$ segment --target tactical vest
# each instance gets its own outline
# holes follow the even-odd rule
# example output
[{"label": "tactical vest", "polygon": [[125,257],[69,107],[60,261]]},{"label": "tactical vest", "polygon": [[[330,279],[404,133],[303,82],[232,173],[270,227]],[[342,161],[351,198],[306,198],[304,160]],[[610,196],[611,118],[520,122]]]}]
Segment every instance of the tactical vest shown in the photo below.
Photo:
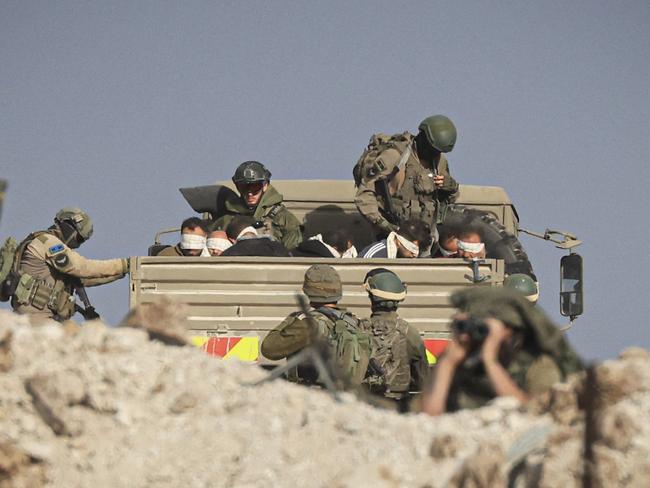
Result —
[{"label": "tactical vest", "polygon": [[407,339],[408,324],[399,318],[395,312],[390,314],[375,314],[368,320],[364,321],[364,329],[370,333],[372,341],[371,363],[368,374],[364,382],[373,393],[383,394],[388,397],[400,399],[408,391],[411,378]]},{"label": "tactical vest", "polygon": [[[27,246],[34,240],[50,232],[40,231],[31,234],[19,244],[16,250],[11,273],[4,283],[7,294],[12,297],[12,305],[20,305],[32,307],[40,311],[47,307],[53,314],[55,319],[65,320],[71,317],[75,311],[75,302],[72,292],[71,285],[67,283],[62,274],[55,272],[50,273],[54,279],[53,285],[40,278],[34,277],[27,273],[20,271],[21,263]],[[8,279],[12,283],[7,283]]]},{"label": "tactical vest", "polygon": [[[438,215],[438,208],[442,206],[437,200],[437,193],[434,183],[435,170],[423,167],[415,153],[413,143],[414,137],[407,132],[390,136],[381,133],[373,135],[366,149],[357,162],[353,171],[355,182],[358,187],[362,180],[371,180],[381,176],[389,180],[393,178],[399,171],[400,167],[404,167],[405,174],[403,183],[392,196],[392,203],[398,218],[402,221],[412,218],[416,218],[425,222],[432,226],[441,221],[444,215]],[[397,167],[387,169],[379,157],[387,149],[394,149],[402,156]],[[385,212],[388,206],[384,203],[379,210],[386,217]],[[381,195],[382,191],[376,191],[377,195]]]}]

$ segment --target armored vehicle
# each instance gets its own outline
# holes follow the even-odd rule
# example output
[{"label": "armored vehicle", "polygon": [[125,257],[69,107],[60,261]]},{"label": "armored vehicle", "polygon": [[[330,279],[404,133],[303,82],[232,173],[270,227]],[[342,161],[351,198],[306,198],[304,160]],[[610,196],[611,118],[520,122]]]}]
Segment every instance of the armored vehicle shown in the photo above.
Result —
[{"label": "armored vehicle", "polygon": [[[266,362],[259,352],[260,340],[289,313],[296,310],[296,293],[300,292],[305,270],[316,262],[333,265],[340,273],[343,284],[342,305],[361,317],[370,315],[368,297],[362,286],[364,276],[373,267],[384,267],[394,271],[408,286],[407,297],[400,307],[400,315],[419,330],[427,347],[429,362],[434,363],[450,337],[449,324],[453,310],[448,299],[453,290],[471,286],[503,286],[505,274],[526,273],[534,277],[533,268],[518,240],[519,220],[514,206],[503,188],[496,187],[461,185],[459,199],[451,211],[450,218],[461,218],[470,208],[480,212],[489,259],[469,261],[462,259],[366,259],[247,257],[131,257],[130,306],[149,303],[163,296],[188,306],[188,322],[195,344],[210,354],[227,358],[236,357],[242,360]],[[333,180],[274,180],[273,185],[284,197],[284,203],[302,222],[305,236],[312,236],[327,229],[344,228],[349,232],[357,249],[361,249],[375,240],[369,223],[358,213],[353,201],[354,191],[353,182]],[[229,181],[218,185],[180,189],[194,211],[214,220],[222,210],[224,198],[236,198]],[[577,306],[572,309],[567,304],[582,302],[576,290],[581,283],[581,270],[573,272],[580,282],[570,281],[564,312],[580,315]],[[157,233],[150,255],[162,246],[161,235],[180,230],[173,228]],[[539,237],[559,243],[580,243],[571,236],[561,241],[554,240],[552,230]]]}]

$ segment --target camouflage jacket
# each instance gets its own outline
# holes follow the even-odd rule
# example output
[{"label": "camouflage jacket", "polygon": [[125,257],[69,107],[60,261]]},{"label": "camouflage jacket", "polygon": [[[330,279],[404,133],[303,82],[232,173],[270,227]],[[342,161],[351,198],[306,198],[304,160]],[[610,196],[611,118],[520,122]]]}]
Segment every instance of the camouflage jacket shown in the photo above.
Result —
[{"label": "camouflage jacket", "polygon": [[[261,347],[262,354],[267,358],[273,360],[279,360],[284,359],[300,351],[311,343],[310,323],[303,312],[299,311],[293,313],[288,316],[277,326],[269,332],[262,342]],[[332,320],[316,310],[311,310],[310,315],[318,327],[317,334],[321,337],[326,337],[329,333],[334,324]]]},{"label": "camouflage jacket", "polygon": [[[414,143],[410,142],[406,150],[409,154],[401,153],[395,148],[389,148],[380,153],[377,158],[383,170],[374,175],[362,174],[355,194],[355,203],[359,211],[380,233],[386,234],[397,227],[386,219],[387,208],[382,196],[377,192],[376,185],[380,180],[387,180],[394,208],[400,221],[411,218],[419,218],[433,227],[437,221],[444,217],[444,207],[456,200],[458,193],[458,183],[451,177],[447,160],[444,154],[440,153],[438,161],[434,162],[435,169],[427,166],[418,158]],[[435,189],[433,178],[436,173],[445,177],[443,188]],[[404,164],[399,167],[403,156],[408,156]]]},{"label": "camouflage jacket", "polygon": [[225,200],[225,213],[214,222],[214,229],[224,230],[233,218],[238,215],[246,215],[251,216],[256,220],[263,222],[264,227],[258,230],[265,234],[269,234],[279,241],[289,250],[298,246],[302,240],[302,236],[299,221],[282,203],[284,197],[270,184],[256,208],[252,209],[247,207],[241,198]]}]

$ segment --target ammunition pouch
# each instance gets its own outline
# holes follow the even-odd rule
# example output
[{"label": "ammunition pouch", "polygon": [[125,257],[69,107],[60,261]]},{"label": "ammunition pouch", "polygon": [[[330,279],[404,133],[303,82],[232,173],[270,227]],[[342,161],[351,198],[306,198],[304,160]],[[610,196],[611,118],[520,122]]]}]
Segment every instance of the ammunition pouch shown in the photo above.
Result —
[{"label": "ammunition pouch", "polygon": [[24,273],[20,277],[15,288],[13,295],[18,304],[31,306],[39,310],[44,310],[47,306],[55,315],[64,320],[69,318],[75,313],[75,304],[74,297],[66,291],[65,284],[61,281],[57,281],[53,288],[43,280],[32,277],[28,274]]}]

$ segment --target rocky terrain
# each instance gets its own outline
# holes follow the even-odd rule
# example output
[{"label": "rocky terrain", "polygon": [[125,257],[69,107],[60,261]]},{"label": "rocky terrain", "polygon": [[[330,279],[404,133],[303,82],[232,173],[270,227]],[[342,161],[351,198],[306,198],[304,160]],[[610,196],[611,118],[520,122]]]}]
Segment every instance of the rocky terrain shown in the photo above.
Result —
[{"label": "rocky terrain", "polygon": [[[522,407],[507,398],[481,409],[433,418],[418,414],[400,415],[366,405],[347,394],[337,403],[325,392],[278,381],[250,387],[267,374],[256,366],[214,359],[178,340],[160,342],[161,334],[131,327],[109,328],[97,321],[83,325],[47,323],[30,324],[29,319],[0,309],[0,487],[315,487],[381,487],[506,486],[509,479],[517,486],[581,486],[585,472],[592,486],[649,486],[650,477],[650,355],[642,349],[629,349],[617,360],[604,362],[595,369],[595,394],[590,396],[583,373]],[[588,418],[590,448],[584,461],[585,404],[591,405]]]}]

